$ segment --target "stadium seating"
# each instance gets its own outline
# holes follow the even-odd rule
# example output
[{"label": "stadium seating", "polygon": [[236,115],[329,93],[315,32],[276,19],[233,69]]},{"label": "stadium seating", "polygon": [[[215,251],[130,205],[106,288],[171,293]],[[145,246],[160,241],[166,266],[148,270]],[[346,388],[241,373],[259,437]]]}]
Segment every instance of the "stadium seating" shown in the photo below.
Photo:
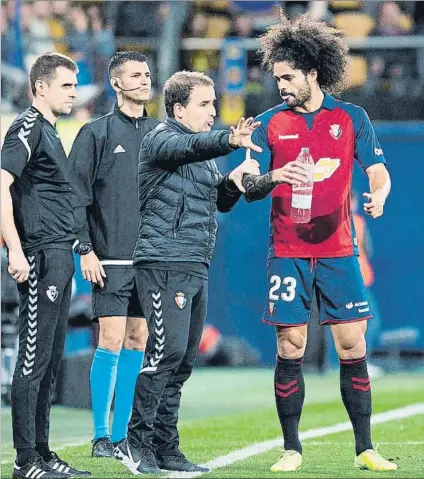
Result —
[{"label": "stadium seating", "polygon": [[371,17],[364,13],[339,13],[334,16],[334,22],[336,27],[344,31],[348,37],[365,37],[371,32],[375,25],[374,21]]},{"label": "stadium seating", "polygon": [[350,62],[348,76],[348,84],[350,88],[356,88],[361,87],[366,84],[367,78],[367,63],[366,59],[362,56],[358,55],[352,55],[350,58]]}]

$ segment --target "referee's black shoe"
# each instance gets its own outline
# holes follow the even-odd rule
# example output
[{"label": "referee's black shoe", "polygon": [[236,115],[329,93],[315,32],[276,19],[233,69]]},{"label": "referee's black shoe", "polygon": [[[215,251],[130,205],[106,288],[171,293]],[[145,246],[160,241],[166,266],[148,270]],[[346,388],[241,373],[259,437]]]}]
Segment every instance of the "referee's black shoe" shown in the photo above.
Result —
[{"label": "referee's black shoe", "polygon": [[64,472],[71,475],[73,477],[89,477],[92,475],[89,471],[76,469],[76,468],[69,466],[69,464],[58,457],[56,453],[52,451],[51,454],[51,458],[45,463],[49,466],[54,470],[60,472]]},{"label": "referee's black shoe", "polygon": [[66,479],[72,477],[71,475],[66,473],[57,471],[52,469],[48,464],[44,462],[40,455],[36,454],[29,459],[29,460],[25,465],[20,467],[15,463],[14,465],[12,479],[25,479],[29,478],[36,479]]},{"label": "referee's black shoe", "polygon": [[114,449],[113,453],[115,458],[120,461],[135,475],[144,474],[161,474],[161,470],[158,468],[155,457],[151,449],[147,447],[141,447],[135,448],[131,446],[127,439],[123,440]]},{"label": "referee's black shoe", "polygon": [[92,441],[93,444],[92,449],[92,457],[113,457],[113,445],[109,437],[102,437]]}]

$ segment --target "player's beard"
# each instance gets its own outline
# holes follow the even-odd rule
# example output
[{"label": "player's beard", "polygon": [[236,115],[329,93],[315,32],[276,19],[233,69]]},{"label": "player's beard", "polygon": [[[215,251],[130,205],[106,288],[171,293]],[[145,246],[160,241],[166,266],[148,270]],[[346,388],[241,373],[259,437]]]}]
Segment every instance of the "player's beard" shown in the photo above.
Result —
[{"label": "player's beard", "polygon": [[[304,85],[299,89],[297,94],[289,97],[285,102],[289,108],[293,108],[302,106],[311,99],[312,92],[311,90],[311,86],[307,78],[305,78]],[[280,95],[284,97],[283,92],[280,92]]]}]

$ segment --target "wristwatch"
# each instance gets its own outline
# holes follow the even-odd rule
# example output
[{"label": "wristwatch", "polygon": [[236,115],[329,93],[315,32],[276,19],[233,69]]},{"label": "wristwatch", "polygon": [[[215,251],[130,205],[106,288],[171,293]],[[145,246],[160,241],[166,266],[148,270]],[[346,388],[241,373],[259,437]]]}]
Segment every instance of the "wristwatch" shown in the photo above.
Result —
[{"label": "wristwatch", "polygon": [[82,256],[85,255],[86,255],[92,251],[93,251],[93,247],[92,243],[86,242],[82,242],[77,245],[75,249],[75,252]]}]

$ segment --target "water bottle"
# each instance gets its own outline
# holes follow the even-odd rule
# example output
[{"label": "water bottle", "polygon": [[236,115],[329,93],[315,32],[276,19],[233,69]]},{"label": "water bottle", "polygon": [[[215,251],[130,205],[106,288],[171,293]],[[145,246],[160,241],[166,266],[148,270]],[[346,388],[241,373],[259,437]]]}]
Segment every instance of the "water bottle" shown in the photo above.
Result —
[{"label": "water bottle", "polygon": [[308,223],[311,218],[312,197],[314,181],[314,162],[312,157],[309,152],[309,148],[303,148],[295,161],[306,166],[308,170],[308,181],[298,186],[292,185],[292,194],[291,211],[290,216],[293,223]]}]

